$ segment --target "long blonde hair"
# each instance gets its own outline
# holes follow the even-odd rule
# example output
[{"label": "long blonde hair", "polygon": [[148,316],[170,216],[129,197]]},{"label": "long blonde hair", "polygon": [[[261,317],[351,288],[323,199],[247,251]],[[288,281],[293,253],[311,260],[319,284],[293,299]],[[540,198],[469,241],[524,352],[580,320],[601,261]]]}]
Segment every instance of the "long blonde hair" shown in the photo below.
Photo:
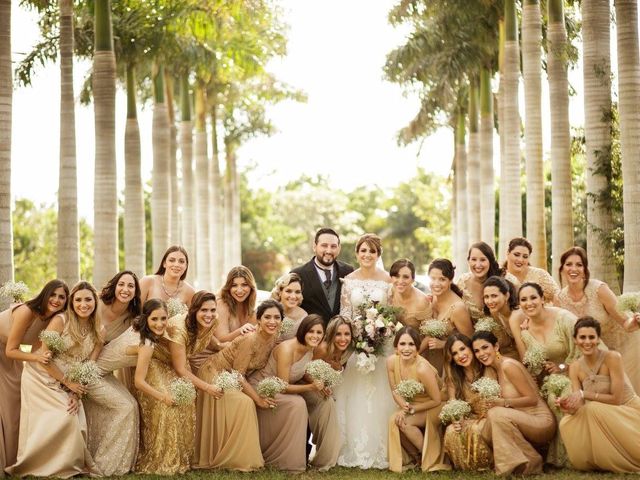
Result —
[{"label": "long blonde hair", "polygon": [[73,341],[79,344],[84,340],[80,330],[80,321],[73,307],[75,294],[81,290],[88,290],[91,292],[94,299],[95,306],[94,311],[89,315],[90,332],[89,332],[93,339],[94,343],[102,342],[101,327],[97,313],[98,305],[98,296],[96,290],[91,283],[84,281],[80,281],[75,285],[71,291],[67,308],[68,328],[69,334]]}]

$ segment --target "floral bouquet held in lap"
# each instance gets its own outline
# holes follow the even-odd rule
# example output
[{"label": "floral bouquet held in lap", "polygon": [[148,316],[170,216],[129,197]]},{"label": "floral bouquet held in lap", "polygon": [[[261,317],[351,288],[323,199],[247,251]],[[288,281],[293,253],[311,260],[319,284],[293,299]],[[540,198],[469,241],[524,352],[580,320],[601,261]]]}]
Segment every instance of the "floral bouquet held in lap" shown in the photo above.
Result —
[{"label": "floral bouquet held in lap", "polygon": [[376,366],[377,356],[381,354],[386,340],[393,337],[395,333],[402,325],[397,323],[396,319],[399,309],[388,305],[385,305],[369,300],[362,303],[358,309],[358,314],[351,320],[352,328],[353,328],[356,354],[356,366],[358,370],[364,373],[368,373],[374,371]]},{"label": "floral bouquet held in lap", "polygon": [[342,379],[341,373],[332,368],[328,363],[323,360],[320,359],[309,362],[306,366],[305,372],[315,381],[318,380],[322,381],[326,388],[333,388],[341,383]]},{"label": "floral bouquet held in lap", "polygon": [[424,386],[420,382],[413,379],[407,379],[399,382],[394,391],[397,394],[401,397],[408,403],[412,402],[415,396],[421,393],[424,393]]}]

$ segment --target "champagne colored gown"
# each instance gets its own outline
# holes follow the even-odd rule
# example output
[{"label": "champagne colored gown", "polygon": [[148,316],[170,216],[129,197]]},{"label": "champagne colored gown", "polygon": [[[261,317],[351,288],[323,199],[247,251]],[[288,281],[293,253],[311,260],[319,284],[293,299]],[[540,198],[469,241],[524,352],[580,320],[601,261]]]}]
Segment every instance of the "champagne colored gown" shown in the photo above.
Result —
[{"label": "champagne colored gown", "polygon": [[[140,449],[135,469],[139,473],[166,475],[174,475],[184,473],[190,468],[194,445],[195,417],[195,402],[190,404],[168,406],[164,403],[140,391],[136,391],[140,409],[141,436]],[[168,342],[185,343],[184,325],[175,325],[159,342],[155,344],[152,358],[150,362],[146,378],[147,383],[160,392],[169,393],[171,381],[179,377],[173,368]]]},{"label": "champagne colored gown", "polygon": [[[440,348],[438,349],[428,349],[422,352],[422,354],[437,371],[440,376],[443,376],[444,356],[444,349]],[[432,311],[432,318],[443,321],[447,323],[447,330],[445,336],[440,340],[444,340],[457,331],[451,317],[453,311],[458,304],[456,302],[447,309],[440,318],[436,311]]]},{"label": "champagne colored gown", "polygon": [[[596,401],[587,401],[574,415],[566,415],[560,423],[559,429],[567,449],[568,454],[573,467],[579,470],[601,470],[622,473],[640,473],[640,442],[637,437],[640,430],[640,400],[625,374],[622,405],[611,405]],[[598,374],[605,356],[603,355],[592,371],[583,359],[577,360],[576,365],[588,374],[582,385],[583,391],[604,394],[611,393],[611,378],[607,375]]]},{"label": "champagne colored gown", "polygon": [[[492,407],[487,413],[487,419],[482,430],[483,439],[492,445],[495,468],[495,472],[499,475],[516,474],[533,474],[542,473],[543,459],[535,447],[541,447],[548,443],[554,436],[556,431],[556,420],[543,399],[539,397],[536,406],[518,408]],[[514,385],[503,377],[500,383],[503,398],[514,398],[520,395]],[[537,388],[533,379],[528,377],[532,387]]]},{"label": "champagne colored gown", "polygon": [[[99,300],[98,305],[98,316],[101,320],[101,324],[104,328],[104,338],[105,344],[107,344],[124,333],[133,324],[134,318],[127,309],[118,317],[108,324],[103,321],[104,315],[104,311],[109,307]],[[132,394],[135,393],[134,377],[135,369],[135,364],[131,367],[118,368],[112,373],[116,378],[123,383]]]},{"label": "champagne colored gown", "polygon": [[[94,461],[87,447],[87,426],[84,410],[81,405],[76,415],[67,414],[69,394],[61,388],[61,384],[52,377],[38,364],[30,362],[25,367],[22,375],[21,394],[22,398],[17,462],[6,470],[10,475],[23,476],[57,477],[66,478],[78,475],[97,475],[101,473]],[[95,341],[91,335],[85,336],[80,343],[76,343],[71,337],[68,331],[69,321],[65,320],[62,336],[66,343],[67,350],[55,356],[53,362],[65,374],[73,364],[88,359],[95,346]]]},{"label": "champagne colored gown", "polygon": [[469,403],[472,410],[471,416],[460,421],[462,429],[459,433],[455,431],[452,424],[447,427],[444,437],[444,449],[456,470],[473,471],[485,471],[493,468],[493,455],[490,446],[481,435],[486,421],[486,411],[483,406],[482,397],[476,392],[471,389],[471,384],[465,381],[461,399]]},{"label": "champagne colored gown", "polygon": [[88,448],[104,476],[123,475],[134,469],[138,451],[139,439],[139,410],[138,403],[128,389],[113,374],[115,370],[136,366],[137,355],[126,355],[126,348],[140,344],[140,335],[130,327],[119,336],[103,347],[97,360],[102,376],[99,382],[89,387],[89,391],[83,400],[88,427]]},{"label": "champagne colored gown", "polygon": [[[4,469],[16,461],[18,446],[18,435],[20,423],[20,417],[21,403],[20,399],[21,391],[21,381],[24,362],[10,359],[6,356],[6,340],[9,335],[13,321],[12,314],[19,304],[0,313],[0,441],[0,477],[4,476]],[[21,343],[25,345],[31,345],[34,351],[40,347],[39,333],[48,326],[49,322],[35,318],[25,333]]]},{"label": "champagne colored gown", "polygon": [[[436,407],[427,410],[424,428],[424,441],[421,453],[421,462],[420,467],[422,471],[429,472],[444,470],[449,470],[450,466],[445,463],[444,458],[445,453],[442,438],[442,428],[439,418],[442,403]],[[388,440],[389,446],[388,454],[389,458],[389,469],[394,472],[403,472],[403,466],[411,463],[413,459],[403,447],[402,434],[395,422],[396,411],[390,417],[388,422],[389,434]],[[413,379],[419,382],[417,371],[418,365],[423,365],[437,373],[436,369],[423,358],[418,356],[415,363],[407,373],[406,378],[401,378],[400,359],[398,355],[393,354],[394,368],[393,372],[396,385],[403,380]],[[422,403],[432,400],[426,392],[415,396],[412,403]],[[442,381],[437,375],[440,390],[442,390]]]},{"label": "champagne colored gown", "polygon": [[572,312],[579,317],[587,315],[592,316],[600,322],[602,330],[601,339],[610,349],[618,351],[622,356],[624,369],[635,391],[640,391],[640,329],[632,332],[626,332],[618,322],[609,316],[597,295],[598,289],[605,284],[598,280],[591,279],[585,287],[584,296],[578,301],[573,301],[568,293],[568,287],[563,288],[558,297],[560,306]]},{"label": "champagne colored gown", "polygon": [[[481,318],[485,316],[484,309],[484,305],[476,303],[475,299],[471,291],[470,283],[473,279],[473,273],[467,272],[462,274],[456,282],[456,285],[462,290],[463,294],[462,299],[467,306],[471,317],[472,323],[475,324]],[[516,286],[519,282],[515,276],[507,272],[504,277],[504,278]]]},{"label": "champagne colored gown", "polygon": [[[560,288],[557,283],[547,271],[541,268],[530,266],[529,265],[527,273],[522,284],[529,282],[539,284],[543,290],[543,298],[545,303],[551,304],[560,292]],[[521,284],[515,275],[515,283],[511,277],[507,278],[512,281],[517,291]]]},{"label": "champagne colored gown", "polygon": [[[278,406],[274,409],[258,409],[258,416],[260,444],[265,464],[280,470],[291,472],[301,472],[306,470],[306,437],[308,422],[307,406],[303,397],[297,394],[281,394],[274,396]],[[309,351],[290,367],[288,383],[293,384],[299,382],[304,375],[306,366],[312,359],[312,351]],[[272,353],[266,365],[262,370],[254,373],[249,380],[254,387],[264,378],[277,375],[277,362]]]},{"label": "champagne colored gown", "polygon": [[[248,471],[259,469],[265,465],[260,446],[256,408],[254,401],[242,391],[231,390],[224,393],[221,399],[216,400],[209,395],[199,392],[197,400],[197,417],[194,468],[215,468]],[[192,364],[199,378],[212,384],[219,372],[235,370],[246,376],[265,367],[276,341],[275,337],[266,339],[258,331],[246,335],[237,337],[221,351],[213,355],[197,368]]]}]

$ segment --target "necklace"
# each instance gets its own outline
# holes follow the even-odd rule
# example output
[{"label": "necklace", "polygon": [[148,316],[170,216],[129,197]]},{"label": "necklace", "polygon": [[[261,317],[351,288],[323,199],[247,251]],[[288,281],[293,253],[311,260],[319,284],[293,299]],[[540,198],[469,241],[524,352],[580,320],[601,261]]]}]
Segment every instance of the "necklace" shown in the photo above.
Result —
[{"label": "necklace", "polygon": [[162,275],[161,278],[161,287],[163,291],[167,297],[172,298],[173,298],[178,294],[181,289],[181,281],[178,282],[178,286],[177,287],[174,291],[173,293],[169,293],[166,288],[164,280],[164,275]]}]

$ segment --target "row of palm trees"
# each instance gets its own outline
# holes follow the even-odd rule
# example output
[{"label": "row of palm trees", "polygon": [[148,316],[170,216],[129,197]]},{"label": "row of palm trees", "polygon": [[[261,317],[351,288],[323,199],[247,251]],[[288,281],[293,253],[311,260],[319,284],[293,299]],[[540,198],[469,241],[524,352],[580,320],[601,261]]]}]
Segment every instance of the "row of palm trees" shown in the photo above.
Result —
[{"label": "row of palm trees", "polygon": [[[603,235],[612,229],[611,201],[612,96],[610,46],[611,6],[609,0],[547,0],[545,16],[539,0],[501,0],[443,0],[439,2],[420,0],[402,0],[389,14],[392,24],[409,23],[413,28],[406,43],[389,53],[385,69],[388,79],[421,91],[421,108],[415,119],[399,133],[399,141],[408,143],[424,137],[440,126],[447,125],[454,131],[455,147],[453,193],[454,255],[459,265],[464,265],[468,242],[482,240],[494,244],[495,205],[492,151],[494,118],[492,107],[497,105],[497,127],[500,137],[500,162],[498,251],[504,255],[508,239],[523,235],[521,180],[521,160],[524,155],[526,186],[526,234],[533,246],[532,264],[547,267],[542,138],[542,122],[549,122],[551,133],[550,153],[552,188],[552,268],[556,273],[561,252],[573,245],[568,66],[581,55],[584,80],[587,196],[587,242],[591,274],[614,286],[618,286],[612,246],[603,241]],[[638,48],[637,0],[615,0],[615,16],[617,20],[618,84],[624,201],[624,238],[625,250],[624,291],[640,290],[640,271],[631,264],[638,258],[640,243],[640,62]],[[549,88],[550,118],[541,118],[542,74],[545,65]],[[579,33],[576,19],[581,17],[582,48],[579,53],[573,44]],[[524,85],[524,109],[518,103],[518,89],[522,78]],[[497,95],[491,91],[491,78],[498,77],[499,85]],[[521,145],[521,125],[524,129],[524,149]]]},{"label": "row of palm trees", "polygon": [[[93,59],[92,72],[79,97],[94,101],[95,125],[94,236],[95,255],[94,284],[101,285],[118,269],[118,199],[115,136],[115,94],[118,81],[127,91],[127,119],[125,132],[124,267],[145,275],[145,226],[140,152],[141,134],[136,117],[140,98],[153,102],[152,132],[153,158],[151,202],[153,265],[157,265],[168,245],[181,242],[192,256],[189,274],[204,287],[214,288],[231,265],[240,263],[240,212],[237,150],[249,137],[272,133],[273,127],[266,116],[265,106],[288,98],[303,99],[301,94],[274,78],[265,67],[271,58],[285,54],[286,38],[279,11],[270,0],[121,0],[113,3],[109,0],[44,2],[32,0],[25,2],[39,11],[42,40],[17,68],[19,83],[29,83],[38,60],[47,61],[59,58],[61,76],[59,209],[58,214],[58,276],[72,283],[79,279],[79,256],[77,192],[73,75],[73,56]],[[0,0],[0,167],[3,172],[0,189],[0,283],[13,278],[10,203],[10,151],[12,78],[10,32],[11,0]]]}]

